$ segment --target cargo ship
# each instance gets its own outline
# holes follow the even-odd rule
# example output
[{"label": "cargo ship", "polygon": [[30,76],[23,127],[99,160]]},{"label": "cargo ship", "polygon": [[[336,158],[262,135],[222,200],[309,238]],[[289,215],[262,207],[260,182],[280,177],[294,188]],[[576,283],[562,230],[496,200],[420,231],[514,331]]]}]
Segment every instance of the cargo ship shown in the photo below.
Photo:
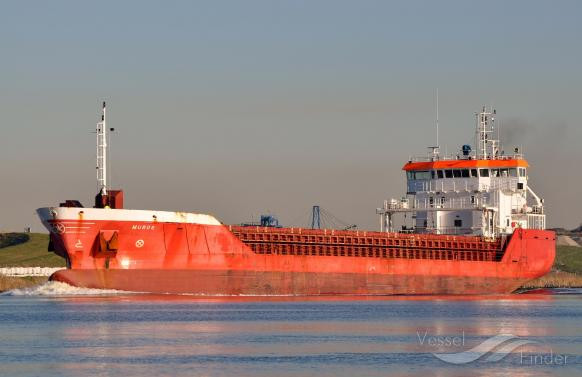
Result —
[{"label": "cargo ship", "polygon": [[[528,164],[517,147],[507,155],[496,138],[495,111],[485,108],[476,114],[475,145],[465,145],[453,156],[441,155],[438,147],[431,147],[424,157],[410,159],[402,166],[406,176],[406,196],[385,201],[374,213],[380,220],[379,230],[308,229],[299,227],[225,225],[211,215],[181,212],[123,209],[124,191],[109,189],[107,182],[107,142],[106,109],[104,103],[101,120],[97,125],[97,178],[99,190],[93,207],[83,207],[78,200],[66,200],[58,206],[39,208],[37,212],[43,224],[50,232],[49,250],[65,258],[67,268],[54,273],[50,279],[81,287],[111,289],[140,292],[210,295],[402,295],[494,294],[513,292],[527,281],[545,275],[552,266],[555,255],[555,233],[545,230],[544,202],[528,185]],[[410,225],[395,226],[402,214],[413,221]]]}]

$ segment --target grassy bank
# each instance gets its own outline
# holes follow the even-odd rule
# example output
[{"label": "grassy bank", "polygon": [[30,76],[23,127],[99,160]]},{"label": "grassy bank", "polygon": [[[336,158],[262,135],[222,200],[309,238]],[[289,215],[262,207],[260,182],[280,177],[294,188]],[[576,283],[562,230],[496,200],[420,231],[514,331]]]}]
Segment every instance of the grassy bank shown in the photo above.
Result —
[{"label": "grassy bank", "polygon": [[577,274],[582,275],[582,247],[564,246],[558,246],[556,252],[556,259],[553,268],[556,270],[568,272]]},{"label": "grassy bank", "polygon": [[582,248],[570,246],[557,246],[556,251],[556,258],[551,272],[540,278],[530,281],[521,287],[525,289],[544,288],[582,288]]},{"label": "grassy bank", "polygon": [[561,271],[552,271],[545,276],[531,281],[527,283],[522,286],[523,289],[550,288],[582,288],[582,275]]},{"label": "grassy bank", "polygon": [[[29,233],[27,242],[16,242],[8,246],[0,247],[0,267],[64,267],[65,263],[64,259],[46,250],[49,242],[49,238],[48,234],[34,233]],[[15,235],[12,239],[18,239]],[[5,234],[4,239],[8,238]]]}]

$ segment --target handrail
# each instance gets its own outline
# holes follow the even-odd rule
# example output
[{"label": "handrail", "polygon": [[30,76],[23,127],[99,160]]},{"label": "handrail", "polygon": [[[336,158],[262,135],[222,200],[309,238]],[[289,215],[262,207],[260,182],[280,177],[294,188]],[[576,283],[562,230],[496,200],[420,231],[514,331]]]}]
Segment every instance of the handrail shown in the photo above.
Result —
[{"label": "handrail", "polygon": [[[412,156],[409,158],[409,162],[431,162],[442,161],[465,160],[470,160],[467,158],[460,158],[466,156],[454,155],[443,156],[439,155],[430,155],[426,156]],[[487,158],[487,160],[520,160],[524,158],[523,154],[519,153],[516,154],[497,156],[493,158]],[[477,160],[474,155],[469,159],[472,160]]]}]

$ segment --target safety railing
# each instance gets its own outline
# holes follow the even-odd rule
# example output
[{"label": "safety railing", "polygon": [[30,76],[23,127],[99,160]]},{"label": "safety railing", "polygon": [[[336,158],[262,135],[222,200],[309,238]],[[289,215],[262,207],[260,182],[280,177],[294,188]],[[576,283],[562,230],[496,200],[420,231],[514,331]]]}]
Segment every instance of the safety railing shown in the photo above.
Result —
[{"label": "safety railing", "polygon": [[466,178],[451,178],[424,180],[409,180],[407,183],[407,192],[411,193],[426,192],[436,192],[487,191],[500,189],[504,191],[516,191],[518,187],[518,178],[514,177],[509,177],[489,178],[489,180],[484,182],[479,182],[478,178]]}]

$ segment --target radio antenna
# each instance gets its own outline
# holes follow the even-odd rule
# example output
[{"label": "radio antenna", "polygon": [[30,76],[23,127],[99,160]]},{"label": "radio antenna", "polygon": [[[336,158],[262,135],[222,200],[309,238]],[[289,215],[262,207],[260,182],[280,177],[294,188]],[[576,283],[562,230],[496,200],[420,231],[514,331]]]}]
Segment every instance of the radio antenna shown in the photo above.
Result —
[{"label": "radio antenna", "polygon": [[436,147],[439,148],[439,92],[437,87],[436,92]]},{"label": "radio antenna", "polygon": [[439,114],[438,93],[438,89],[437,87],[436,94],[436,145],[428,147],[428,149],[432,150],[432,159],[438,159],[439,151]]}]

